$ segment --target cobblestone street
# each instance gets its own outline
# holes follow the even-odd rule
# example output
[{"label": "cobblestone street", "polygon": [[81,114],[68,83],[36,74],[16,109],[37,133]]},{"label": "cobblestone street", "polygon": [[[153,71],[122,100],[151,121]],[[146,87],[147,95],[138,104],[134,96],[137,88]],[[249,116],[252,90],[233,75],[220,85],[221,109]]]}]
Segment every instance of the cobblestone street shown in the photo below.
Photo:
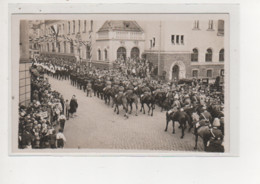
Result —
[{"label": "cobblestone street", "polygon": [[[61,81],[48,76],[52,89],[58,91],[63,95],[65,100],[70,100],[73,94],[75,93],[79,106],[75,117],[67,121],[66,122],[64,133],[67,140],[65,148],[77,148],[100,149],[127,149],[158,150],[190,151],[194,151],[195,138],[193,134],[186,131],[184,139],[180,139],[181,131],[178,127],[178,123],[176,123],[176,133],[172,135],[172,124],[170,123],[168,128],[168,132],[164,132],[165,124],[165,112],[160,112],[160,108],[156,107],[153,117],[138,112],[138,116],[135,116],[133,112],[128,119],[124,119],[124,114],[121,107],[120,113],[118,116],[110,106],[106,105],[103,100],[101,100],[96,97],[86,97],[86,95],[83,91],[72,86],[68,80]],[[199,138],[198,147],[198,151],[202,151],[202,142]]]}]

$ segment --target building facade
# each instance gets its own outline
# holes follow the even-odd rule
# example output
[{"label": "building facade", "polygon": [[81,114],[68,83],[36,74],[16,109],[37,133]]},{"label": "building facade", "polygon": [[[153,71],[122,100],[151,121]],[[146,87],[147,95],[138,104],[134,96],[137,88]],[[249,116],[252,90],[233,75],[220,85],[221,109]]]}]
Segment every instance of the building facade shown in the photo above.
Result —
[{"label": "building facade", "polygon": [[89,62],[95,64],[104,64],[106,65],[113,64],[115,60],[120,59],[133,58],[133,59],[144,56],[158,68],[158,75],[168,80],[187,78],[207,78],[212,79],[224,73],[225,50],[224,45],[224,30],[225,19],[207,18],[194,20],[190,18],[183,20],[146,21],[132,21],[122,20],[104,21],[82,20],[64,20],[54,21],[50,20],[42,21],[39,27],[39,36],[36,40],[41,54],[51,54],[62,57],[69,57],[72,61]]},{"label": "building facade", "polygon": [[145,24],[144,28],[143,28],[146,34],[145,45],[146,50],[145,51],[147,59],[158,66],[158,74],[165,77],[166,80],[169,80],[185,78],[206,78],[213,79],[220,75],[224,72],[225,49],[224,46],[224,20],[212,20],[204,19],[204,20],[164,21],[159,21]]}]

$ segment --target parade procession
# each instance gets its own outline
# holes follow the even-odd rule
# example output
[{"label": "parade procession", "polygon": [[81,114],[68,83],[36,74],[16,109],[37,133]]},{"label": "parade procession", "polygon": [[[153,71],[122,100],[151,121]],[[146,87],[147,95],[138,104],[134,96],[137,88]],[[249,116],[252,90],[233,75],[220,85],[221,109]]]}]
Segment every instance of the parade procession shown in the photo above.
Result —
[{"label": "parade procession", "polygon": [[[28,76],[30,76],[30,90],[20,93],[19,113],[18,144],[20,149],[60,149],[64,148],[115,149],[186,151],[219,152],[225,152],[225,136],[226,132],[225,117],[224,34],[224,19],[210,19],[194,20],[190,18],[181,25],[179,20],[175,22],[179,30],[175,32],[170,21],[155,21],[151,24],[144,21],[126,21],[61,20],[29,21],[23,23],[31,34],[26,37],[29,41],[28,50]],[[207,43],[199,43],[192,41],[198,38],[208,40]]]}]

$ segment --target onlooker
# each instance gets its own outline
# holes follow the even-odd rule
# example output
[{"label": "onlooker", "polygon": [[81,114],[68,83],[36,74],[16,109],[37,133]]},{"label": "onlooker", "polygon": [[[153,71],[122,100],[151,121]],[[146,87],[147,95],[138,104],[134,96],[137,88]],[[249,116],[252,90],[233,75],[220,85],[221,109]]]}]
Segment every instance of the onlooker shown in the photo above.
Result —
[{"label": "onlooker", "polygon": [[60,125],[60,127],[63,131],[64,130],[66,118],[64,114],[61,114],[58,120]]},{"label": "onlooker", "polygon": [[65,103],[65,114],[68,121],[69,119],[69,113],[70,105],[68,99],[67,99]]},{"label": "onlooker", "polygon": [[63,148],[66,141],[66,139],[63,133],[63,130],[61,129],[59,129],[59,131],[56,136],[57,144],[57,148]]},{"label": "onlooker", "polygon": [[54,130],[53,129],[52,134],[49,135],[49,138],[50,146],[52,149],[57,148],[56,141],[56,131]]},{"label": "onlooker", "polygon": [[76,97],[77,96],[73,95],[71,100],[70,103],[70,112],[72,119],[74,114],[77,110],[78,106],[78,104],[76,98]]}]

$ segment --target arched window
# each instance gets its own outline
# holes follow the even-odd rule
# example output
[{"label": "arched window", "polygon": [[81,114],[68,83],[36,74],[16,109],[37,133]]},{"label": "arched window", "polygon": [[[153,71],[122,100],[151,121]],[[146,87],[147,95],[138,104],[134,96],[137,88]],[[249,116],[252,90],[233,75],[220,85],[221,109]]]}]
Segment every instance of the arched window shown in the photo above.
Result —
[{"label": "arched window", "polygon": [[221,49],[219,53],[219,61],[222,61],[223,63],[224,59],[224,49]]},{"label": "arched window", "polygon": [[60,42],[57,42],[56,46],[58,50],[59,53],[60,51]]},{"label": "arched window", "polygon": [[73,33],[75,33],[75,20],[73,20]]},{"label": "arched window", "polygon": [[86,47],[86,59],[89,60],[90,60],[91,56],[90,55],[90,46],[88,44]]},{"label": "arched window", "polygon": [[191,61],[193,62],[197,62],[198,60],[198,49],[194,48],[193,51],[193,53],[191,55]]},{"label": "arched window", "polygon": [[70,22],[68,22],[68,34],[70,34],[70,29],[71,25],[70,27]]},{"label": "arched window", "polygon": [[64,53],[66,53],[66,41],[64,41]]},{"label": "arched window", "polygon": [[70,53],[74,53],[74,49],[73,42],[70,42]]},{"label": "arched window", "polygon": [[108,58],[107,51],[105,48],[104,53],[104,57],[106,61]]},{"label": "arched window", "polygon": [[218,20],[218,34],[219,36],[223,36],[224,34],[224,20]]},{"label": "arched window", "polygon": [[207,49],[207,54],[206,52],[205,58],[206,62],[212,62],[212,49]]},{"label": "arched window", "polygon": [[86,20],[84,20],[84,29],[83,31],[85,34],[86,30],[86,23],[87,25]]},{"label": "arched window", "polygon": [[80,20],[78,20],[78,21],[78,32],[79,34],[81,29]]},{"label": "arched window", "polygon": [[98,60],[101,60],[101,51],[102,50],[98,49]]},{"label": "arched window", "polygon": [[117,54],[117,59],[125,60],[126,58],[126,49],[124,47],[120,47],[119,49],[118,47]]},{"label": "arched window", "polygon": [[55,52],[54,42],[52,42],[52,52]]},{"label": "arched window", "polygon": [[93,31],[93,20],[91,20],[91,24],[90,31]]},{"label": "arched window", "polygon": [[134,59],[138,58],[140,53],[139,48],[135,47],[133,49],[132,47],[131,54],[131,58]]}]

